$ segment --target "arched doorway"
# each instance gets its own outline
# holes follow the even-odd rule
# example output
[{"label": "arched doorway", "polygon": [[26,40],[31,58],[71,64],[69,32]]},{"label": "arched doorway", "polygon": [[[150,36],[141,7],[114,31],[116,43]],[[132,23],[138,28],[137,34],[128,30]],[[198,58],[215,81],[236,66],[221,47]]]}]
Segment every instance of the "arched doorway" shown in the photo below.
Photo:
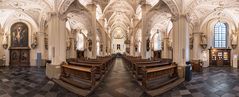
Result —
[{"label": "arched doorway", "polygon": [[10,66],[29,66],[30,64],[30,49],[28,45],[29,41],[28,36],[28,28],[26,24],[21,22],[20,22],[13,24],[11,27],[11,47],[9,48],[10,54]]}]

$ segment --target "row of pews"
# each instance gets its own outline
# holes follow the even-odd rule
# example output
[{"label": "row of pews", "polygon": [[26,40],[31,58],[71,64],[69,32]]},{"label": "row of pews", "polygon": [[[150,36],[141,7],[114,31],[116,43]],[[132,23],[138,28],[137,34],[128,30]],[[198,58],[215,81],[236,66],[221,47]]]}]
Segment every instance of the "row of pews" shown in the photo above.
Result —
[{"label": "row of pews", "polygon": [[[104,78],[108,73],[111,68],[114,61],[115,56],[108,56],[104,57],[99,57],[96,59],[68,59],[67,62],[63,62],[61,65],[61,74],[60,79],[61,81],[70,85],[75,88],[71,88],[69,91],[74,90],[71,92],[73,92],[81,96],[88,96],[98,85]],[[75,91],[77,89],[80,91]]]},{"label": "row of pews", "polygon": [[[170,89],[166,87],[168,86],[166,85],[170,84],[179,79],[178,75],[178,71],[177,69],[178,67],[176,63],[173,63],[171,59],[159,59],[155,60],[141,59],[140,57],[122,56],[126,65],[126,66],[131,73],[132,76],[143,89],[145,92],[151,96],[156,96],[161,94]],[[165,88],[167,89],[164,89]]]}]

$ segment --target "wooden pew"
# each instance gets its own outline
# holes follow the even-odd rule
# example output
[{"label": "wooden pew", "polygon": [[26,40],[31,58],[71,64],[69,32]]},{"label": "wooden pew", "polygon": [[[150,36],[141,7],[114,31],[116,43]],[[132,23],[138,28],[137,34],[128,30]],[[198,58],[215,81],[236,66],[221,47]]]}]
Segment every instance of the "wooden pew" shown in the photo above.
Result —
[{"label": "wooden pew", "polygon": [[157,67],[153,67],[149,68],[143,67],[143,77],[142,84],[145,89],[155,89],[163,86],[170,83],[171,82],[177,79],[178,76],[177,71],[177,66],[176,64],[173,64],[169,65],[161,66]]},{"label": "wooden pew", "polygon": [[68,64],[75,66],[86,67],[95,68],[95,80],[101,80],[99,79],[103,76],[102,65],[100,64],[95,64],[85,63],[81,62],[83,63],[77,62],[68,62]]},{"label": "wooden pew", "polygon": [[135,63],[135,68],[136,70],[135,71],[136,77],[138,80],[142,80],[142,77],[139,76],[143,76],[143,67],[144,69],[147,68],[154,68],[155,66],[155,68],[167,65],[171,65],[173,63],[169,62],[171,63],[167,62],[163,62],[159,61],[158,62],[154,62],[150,63],[150,62],[145,63],[147,62],[143,63]]},{"label": "wooden pew", "polygon": [[61,66],[62,72],[60,79],[68,83],[73,85],[74,86],[84,89],[90,89],[94,88],[96,83],[95,76],[95,72],[96,68],[93,66],[82,66],[70,65],[64,62]]}]

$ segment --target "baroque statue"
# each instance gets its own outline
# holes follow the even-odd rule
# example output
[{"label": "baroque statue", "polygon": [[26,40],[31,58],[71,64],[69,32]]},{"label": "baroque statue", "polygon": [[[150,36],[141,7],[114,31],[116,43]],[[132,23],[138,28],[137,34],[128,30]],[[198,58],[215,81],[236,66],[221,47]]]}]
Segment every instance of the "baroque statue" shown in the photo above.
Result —
[{"label": "baroque statue", "polygon": [[234,50],[237,46],[238,37],[236,32],[234,30],[231,36],[231,45]]},{"label": "baroque statue", "polygon": [[206,49],[207,45],[207,36],[205,34],[201,34],[201,43],[200,44],[203,49]]}]

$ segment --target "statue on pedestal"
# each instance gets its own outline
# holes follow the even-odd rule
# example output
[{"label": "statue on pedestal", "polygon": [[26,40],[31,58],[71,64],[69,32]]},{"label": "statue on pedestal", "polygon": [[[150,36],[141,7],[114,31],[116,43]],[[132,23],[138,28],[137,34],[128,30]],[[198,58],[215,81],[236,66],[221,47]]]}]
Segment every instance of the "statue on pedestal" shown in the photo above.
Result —
[{"label": "statue on pedestal", "polygon": [[200,44],[203,49],[205,49],[207,46],[207,36],[205,34],[201,34],[201,43]]},{"label": "statue on pedestal", "polygon": [[238,37],[236,32],[234,30],[231,36],[231,45],[233,49],[235,49],[237,45]]}]

